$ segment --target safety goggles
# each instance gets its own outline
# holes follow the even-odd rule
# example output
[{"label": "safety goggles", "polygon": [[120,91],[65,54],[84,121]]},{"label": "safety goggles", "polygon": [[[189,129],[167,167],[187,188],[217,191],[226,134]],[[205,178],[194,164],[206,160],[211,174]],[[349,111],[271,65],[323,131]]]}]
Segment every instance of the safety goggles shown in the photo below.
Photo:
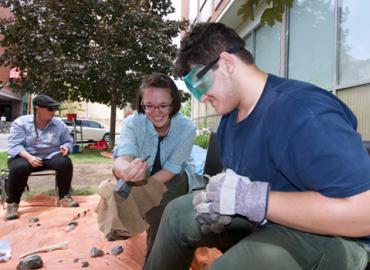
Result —
[{"label": "safety goggles", "polygon": [[[215,65],[216,65],[220,58],[220,55],[205,66],[198,65],[194,65],[192,69],[189,72],[184,78],[185,85],[195,98],[200,101],[203,95],[207,94],[212,86],[214,81],[214,77],[212,72],[207,72]],[[237,52],[243,48],[243,46],[237,46],[225,51],[232,54]]]}]

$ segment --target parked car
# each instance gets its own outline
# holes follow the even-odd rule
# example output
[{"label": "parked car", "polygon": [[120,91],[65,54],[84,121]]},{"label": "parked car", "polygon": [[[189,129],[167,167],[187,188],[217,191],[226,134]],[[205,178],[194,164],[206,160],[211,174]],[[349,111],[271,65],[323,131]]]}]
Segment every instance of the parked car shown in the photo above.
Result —
[{"label": "parked car", "polygon": [[[110,140],[110,135],[108,130],[98,122],[86,119],[80,119],[76,120],[76,126],[74,127],[73,121],[69,121],[65,118],[61,118],[61,119],[67,126],[70,131],[72,137],[75,138],[77,142],[81,142],[83,140],[84,142],[91,141],[98,141],[103,140],[107,142],[111,141]],[[75,131],[76,133],[76,138],[74,136]],[[82,132],[82,140],[81,137],[81,130]]]}]

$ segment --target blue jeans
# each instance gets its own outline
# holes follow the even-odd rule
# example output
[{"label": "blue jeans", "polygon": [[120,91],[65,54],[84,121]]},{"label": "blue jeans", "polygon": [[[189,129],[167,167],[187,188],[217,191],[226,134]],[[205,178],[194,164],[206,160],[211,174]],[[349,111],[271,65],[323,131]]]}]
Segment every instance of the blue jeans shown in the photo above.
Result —
[{"label": "blue jeans", "polygon": [[255,228],[247,219],[239,217],[233,218],[232,222],[222,234],[202,234],[192,206],[192,200],[193,194],[187,194],[176,199],[169,203],[165,209],[155,241],[148,259],[144,267],[147,270],[172,270],[189,269],[196,247],[216,247],[225,253],[217,259],[209,269],[215,270],[240,269],[280,269],[284,270],[297,269],[321,269],[325,270],[354,269],[364,269],[367,263],[367,254],[362,244],[350,239],[312,234],[296,230],[276,224],[269,223],[260,228]]}]

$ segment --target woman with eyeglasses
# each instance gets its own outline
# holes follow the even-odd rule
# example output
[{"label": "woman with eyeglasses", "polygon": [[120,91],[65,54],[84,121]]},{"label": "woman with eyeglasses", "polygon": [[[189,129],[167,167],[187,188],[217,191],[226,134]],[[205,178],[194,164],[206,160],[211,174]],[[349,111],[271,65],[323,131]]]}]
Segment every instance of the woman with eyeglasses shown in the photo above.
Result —
[{"label": "woman with eyeglasses", "polygon": [[147,254],[149,254],[156,235],[163,211],[169,201],[186,193],[194,181],[192,169],[187,161],[190,155],[195,134],[195,128],[191,120],[185,117],[179,112],[181,104],[179,92],[173,80],[167,75],[156,73],[143,78],[138,94],[136,104],[137,112],[125,119],[123,123],[118,146],[114,154],[116,158],[114,163],[113,170],[116,177],[128,182],[138,182],[143,180],[160,182],[166,185],[167,190],[164,194],[159,206],[153,208],[146,213],[145,220],[150,226],[147,232]]},{"label": "woman with eyeglasses", "polygon": [[8,154],[10,157],[8,161],[9,173],[9,177],[7,185],[7,205],[6,220],[18,219],[19,215],[18,210],[21,196],[26,186],[29,176],[32,172],[46,170],[56,170],[56,184],[59,192],[58,196],[57,205],[64,207],[75,207],[79,206],[78,202],[74,201],[70,195],[70,191],[73,172],[73,165],[68,155],[72,149],[72,140],[67,127],[60,119],[54,118],[55,111],[59,109],[59,104],[53,99],[46,95],[38,95],[33,100],[33,105],[34,111],[33,115],[25,115],[18,118],[12,123],[8,143]]}]

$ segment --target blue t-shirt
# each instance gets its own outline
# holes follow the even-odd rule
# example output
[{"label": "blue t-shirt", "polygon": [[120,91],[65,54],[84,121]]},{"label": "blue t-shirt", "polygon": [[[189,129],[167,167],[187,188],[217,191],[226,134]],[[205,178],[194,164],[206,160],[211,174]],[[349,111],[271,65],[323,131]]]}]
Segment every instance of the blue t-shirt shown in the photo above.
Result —
[{"label": "blue t-shirt", "polygon": [[249,177],[253,181],[265,181],[270,182],[272,191],[316,191],[326,196],[336,198],[344,198],[370,190],[370,157],[363,146],[361,136],[356,132],[357,124],[356,118],[349,108],[340,100],[330,93],[311,84],[293,80],[283,79],[275,76],[269,75],[263,92],[257,104],[248,117],[236,124],[238,109],[228,114],[223,116],[218,129],[218,139],[220,143],[222,162],[225,168],[233,169],[238,174]]}]

